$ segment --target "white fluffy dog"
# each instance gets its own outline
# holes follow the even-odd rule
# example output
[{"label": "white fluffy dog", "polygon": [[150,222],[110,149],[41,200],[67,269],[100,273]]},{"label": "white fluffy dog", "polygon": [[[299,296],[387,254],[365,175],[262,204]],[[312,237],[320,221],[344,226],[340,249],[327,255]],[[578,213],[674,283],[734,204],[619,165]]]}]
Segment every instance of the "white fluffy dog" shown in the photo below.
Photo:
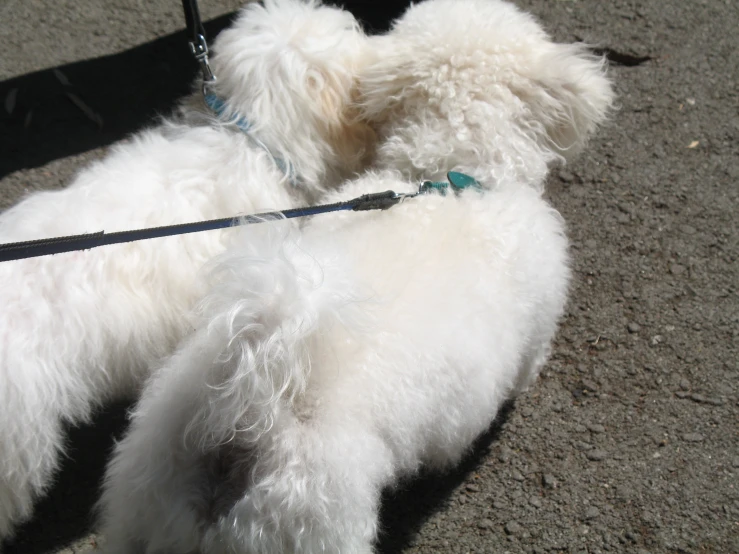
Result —
[{"label": "white fluffy dog", "polygon": [[[354,122],[350,111],[357,70],[366,58],[367,39],[349,12],[296,0],[266,0],[263,5],[253,3],[244,8],[234,25],[220,35],[214,45],[212,64],[218,79],[213,90],[223,104],[220,118],[207,110],[200,94],[186,101],[177,116],[115,148],[107,158],[82,172],[66,190],[33,195],[0,216],[0,242],[22,241],[45,237],[179,223],[302,205],[356,170],[373,134]],[[169,353],[191,327],[186,316],[203,290],[196,276],[203,262],[224,249],[229,232],[210,232],[0,264],[0,529],[0,540],[12,531],[12,524],[29,516],[34,498],[49,484],[63,446],[63,423],[84,420],[95,406],[115,395],[132,392],[158,357]],[[246,134],[233,123],[245,117],[252,126]],[[294,187],[280,166],[289,168],[298,179]]]},{"label": "white fluffy dog", "polygon": [[[359,80],[365,114],[379,123],[378,165],[436,179],[454,167],[476,177],[482,187],[455,195],[423,194],[385,212],[357,213],[316,218],[299,231],[288,222],[244,230],[239,243],[218,261],[199,327],[149,383],[132,417],[131,431],[118,446],[107,473],[101,504],[108,554],[277,553],[370,553],[376,536],[380,491],[423,465],[445,467],[458,461],[474,440],[490,424],[502,402],[528,387],[541,368],[564,305],[568,280],[567,245],[560,216],[540,196],[548,164],[579,148],[605,115],[613,97],[601,63],[580,47],[553,44],[529,16],[499,0],[431,0],[412,7],[387,36],[375,40],[378,59]],[[396,172],[386,169],[355,180],[330,199],[389,189],[409,193],[418,187]]]}]

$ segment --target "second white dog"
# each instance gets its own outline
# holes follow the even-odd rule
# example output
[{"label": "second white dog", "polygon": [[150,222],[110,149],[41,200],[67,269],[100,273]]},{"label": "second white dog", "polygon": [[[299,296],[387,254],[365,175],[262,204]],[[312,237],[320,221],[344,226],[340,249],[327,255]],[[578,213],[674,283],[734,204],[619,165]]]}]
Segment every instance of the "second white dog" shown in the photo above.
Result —
[{"label": "second white dog", "polygon": [[[289,222],[248,230],[217,266],[199,329],[149,384],[109,468],[102,500],[103,530],[110,554],[157,553],[369,553],[377,535],[380,491],[424,464],[439,468],[457,462],[494,417],[501,403],[528,387],[544,364],[565,300],[569,274],[563,220],[540,196],[547,166],[565,152],[577,150],[604,116],[612,100],[601,64],[578,47],[552,44],[530,17],[496,0],[431,0],[411,8],[388,37],[377,39],[378,62],[359,79],[366,114],[378,122],[382,143],[377,164],[436,179],[455,166],[477,177],[482,190],[418,196],[386,212],[354,213],[312,220],[300,233]],[[342,189],[342,198],[389,189],[410,194],[417,186],[389,169],[360,178]]]}]

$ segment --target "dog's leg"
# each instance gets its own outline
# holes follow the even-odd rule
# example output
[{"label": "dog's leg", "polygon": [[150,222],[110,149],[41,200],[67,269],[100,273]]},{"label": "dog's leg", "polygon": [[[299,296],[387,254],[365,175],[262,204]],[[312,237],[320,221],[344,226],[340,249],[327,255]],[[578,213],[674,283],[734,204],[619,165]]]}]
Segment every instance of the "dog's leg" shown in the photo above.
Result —
[{"label": "dog's leg", "polygon": [[[183,325],[166,321],[155,309],[144,312],[152,304],[147,296],[125,298],[113,279],[94,278],[74,266],[66,276],[63,265],[53,258],[44,266],[43,276],[12,274],[5,282],[7,286],[0,295],[0,376],[0,539],[11,535],[15,525],[31,516],[34,502],[51,484],[64,449],[66,425],[87,421],[95,407],[110,398],[131,390],[151,359],[170,346]],[[158,323],[163,332],[146,325],[134,325],[147,317]],[[109,267],[102,258],[99,267]]]},{"label": "dog's leg", "polygon": [[371,554],[377,531],[377,519],[380,492],[392,471],[391,454],[382,440],[372,432],[371,426],[360,424],[345,413],[313,420],[299,420],[289,411],[283,414],[269,433],[261,438],[250,456],[251,478],[242,480],[247,487],[238,500],[206,533],[203,550],[209,554],[238,551],[264,554],[276,552],[317,553],[348,553]]},{"label": "dog's leg", "polygon": [[164,368],[150,380],[140,401],[132,415],[130,428],[126,436],[117,446],[107,469],[101,498],[98,504],[101,532],[105,538],[108,554],[136,554],[165,552],[175,554],[197,553],[203,526],[207,521],[209,491],[212,487],[209,478],[210,469],[205,456],[187,437],[186,426],[198,404],[202,374],[213,354],[196,341],[191,349],[174,356]]},{"label": "dog's leg", "polygon": [[[42,403],[36,404],[28,401],[22,405],[8,402],[0,406],[0,424],[5,428],[0,435],[0,538],[12,536],[14,525],[30,517],[35,499],[46,489],[57,466],[60,452],[63,444],[63,435],[61,422],[53,407]],[[13,429],[14,422],[21,422],[22,429]]]},{"label": "dog's leg", "polygon": [[105,554],[137,554],[165,552],[175,554],[197,554],[202,523],[202,500],[205,496],[203,478],[206,473],[196,456],[182,448],[181,440],[177,445],[174,432],[170,438],[168,430],[159,428],[160,435],[154,438],[151,432],[155,424],[152,420],[150,428],[137,428],[119,444],[107,472],[104,492],[99,504],[103,514],[102,534],[105,538]]}]

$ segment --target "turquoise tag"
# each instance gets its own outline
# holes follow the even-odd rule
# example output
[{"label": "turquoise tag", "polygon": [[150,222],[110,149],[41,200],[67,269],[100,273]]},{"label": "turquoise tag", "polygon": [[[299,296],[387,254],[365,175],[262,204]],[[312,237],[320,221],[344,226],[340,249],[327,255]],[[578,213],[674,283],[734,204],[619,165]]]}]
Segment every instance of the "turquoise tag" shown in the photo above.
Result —
[{"label": "turquoise tag", "polygon": [[419,193],[427,193],[431,191],[435,191],[445,196],[450,186],[456,194],[465,189],[472,187],[478,190],[482,190],[480,183],[470,176],[460,172],[450,172],[446,175],[449,182],[442,182],[424,181],[419,188]]},{"label": "turquoise tag", "polygon": [[479,189],[481,188],[480,183],[470,176],[464,173],[451,171],[447,173],[447,178],[453,187],[457,189],[462,190],[467,188],[472,187]]}]

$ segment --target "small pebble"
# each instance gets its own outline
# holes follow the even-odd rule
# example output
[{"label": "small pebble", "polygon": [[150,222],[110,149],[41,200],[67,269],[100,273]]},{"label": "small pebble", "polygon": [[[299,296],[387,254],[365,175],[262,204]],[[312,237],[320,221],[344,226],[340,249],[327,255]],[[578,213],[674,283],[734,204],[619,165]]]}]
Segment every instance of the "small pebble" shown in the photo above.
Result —
[{"label": "small pebble", "polygon": [[583,379],[582,382],[583,387],[587,390],[591,392],[596,392],[598,389],[598,385],[593,381],[587,379]]},{"label": "small pebble", "polygon": [[679,264],[672,264],[670,267],[670,272],[674,275],[680,275],[684,273],[686,269],[685,267]]},{"label": "small pebble", "polygon": [[698,433],[687,433],[682,436],[683,440],[684,440],[688,442],[701,442],[704,440],[704,436],[702,434]]},{"label": "small pebble", "polygon": [[478,528],[483,530],[490,529],[494,526],[494,523],[489,519],[484,519],[480,521],[479,521],[477,525]]},{"label": "small pebble", "polygon": [[707,398],[705,402],[712,405],[716,406],[720,406],[724,404],[724,400],[720,398]]},{"label": "small pebble", "polygon": [[530,498],[529,503],[533,506],[537,508],[541,508],[542,506],[542,502],[540,498],[535,496]]},{"label": "small pebble", "polygon": [[587,509],[584,515],[584,519],[586,520],[590,520],[598,517],[600,514],[599,510],[595,507],[590,506],[592,507],[587,508]]},{"label": "small pebble", "polygon": [[617,497],[621,500],[625,500],[626,501],[631,500],[634,496],[634,489],[627,486],[622,485],[616,488],[616,493]]},{"label": "small pebble", "polygon": [[593,450],[589,450],[586,454],[587,458],[592,461],[601,461],[605,459],[608,455],[606,451],[599,449],[595,449]]},{"label": "small pebble", "polygon": [[508,462],[511,458],[513,453],[512,452],[508,447],[504,446],[502,446],[498,455],[498,459],[499,461],[504,463]]},{"label": "small pebble", "polygon": [[683,390],[689,390],[690,388],[690,382],[688,379],[684,378],[680,380],[679,387]]},{"label": "small pebble", "polygon": [[475,493],[480,491],[480,490],[479,486],[473,484],[469,484],[465,486],[467,491]]},{"label": "small pebble", "polygon": [[690,395],[690,393],[686,391],[676,391],[675,394],[678,398],[684,399],[689,397]]},{"label": "small pebble", "polygon": [[519,472],[517,471],[513,471],[511,475],[511,478],[516,481],[521,482],[525,480],[524,476]]},{"label": "small pebble", "polygon": [[603,425],[599,424],[589,424],[587,427],[590,432],[597,434],[603,433],[605,432],[605,428]]},{"label": "small pebble", "polygon": [[505,508],[506,506],[506,504],[504,502],[500,501],[497,501],[493,502],[493,507],[498,510],[501,510]]},{"label": "small pebble", "polygon": [[627,330],[631,333],[637,333],[640,329],[641,328],[639,324],[635,322],[629,322],[627,326]]},{"label": "small pebble", "polygon": [[699,403],[703,403],[712,405],[717,406],[723,405],[724,401],[719,398],[710,398],[698,393],[694,393],[690,395],[691,400]]},{"label": "small pebble", "polygon": [[521,532],[523,529],[521,525],[514,521],[510,521],[512,522],[507,523],[505,527],[505,532],[510,535],[515,535]]},{"label": "small pebble", "polygon": [[561,180],[566,183],[570,183],[574,180],[574,176],[573,174],[569,172],[564,170],[560,170],[559,175],[560,180]]},{"label": "small pebble", "polygon": [[555,477],[553,475],[549,474],[544,474],[542,478],[542,482],[545,487],[548,488],[552,489],[556,487],[557,485],[557,481]]}]

